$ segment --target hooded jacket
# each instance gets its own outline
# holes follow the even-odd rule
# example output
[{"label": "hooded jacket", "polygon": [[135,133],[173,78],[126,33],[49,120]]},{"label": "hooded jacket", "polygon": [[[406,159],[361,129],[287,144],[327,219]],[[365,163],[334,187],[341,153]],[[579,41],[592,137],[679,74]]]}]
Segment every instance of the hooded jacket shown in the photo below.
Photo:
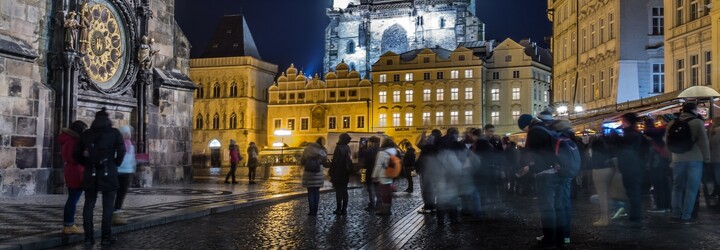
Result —
[{"label": "hooded jacket", "polygon": [[[711,159],[709,144],[709,140],[704,126],[704,122],[700,119],[693,119],[688,122],[689,128],[690,126],[692,136],[695,143],[690,151],[683,153],[672,153],[672,162],[703,161],[701,162],[709,163]],[[691,113],[682,113],[679,119],[682,120],[686,120],[697,116]],[[671,121],[666,128],[670,129],[675,121]]]},{"label": "hooded jacket", "polygon": [[[325,162],[327,157],[327,153],[324,147],[317,143],[310,143],[304,150],[301,159],[301,163],[304,165],[308,160],[313,159],[322,159],[315,162]],[[303,171],[302,182],[303,187],[322,187],[324,184],[324,175],[323,171],[313,172],[307,171]]]},{"label": "hooded jacket", "polygon": [[337,144],[334,151],[332,159],[332,163],[329,170],[329,174],[331,178],[331,182],[335,184],[347,184],[349,181],[349,176],[352,172],[353,166],[351,155],[351,151],[348,145],[351,139],[347,134],[341,134],[340,139]]},{"label": "hooded jacket", "polygon": [[394,178],[388,178],[385,174],[385,170],[388,166],[388,162],[391,155],[397,155],[397,149],[393,148],[384,148],[378,152],[377,156],[372,175],[373,180],[381,184],[392,184]]},{"label": "hooded jacket", "polygon": [[61,146],[61,157],[65,164],[64,167],[64,173],[65,183],[68,188],[81,188],[82,180],[83,176],[84,168],[81,164],[77,162],[73,156],[74,150],[79,139],[79,135],[74,131],[64,127],[58,137],[58,141]]},{"label": "hooded jacket", "polygon": [[[74,150],[74,157],[86,168],[83,175],[83,188],[88,191],[110,191],[118,189],[118,166],[122,163],[126,151],[123,138],[120,132],[113,126],[106,112],[100,111],[96,116],[90,128],[82,133],[77,145]],[[106,114],[100,114],[101,112]]]}]

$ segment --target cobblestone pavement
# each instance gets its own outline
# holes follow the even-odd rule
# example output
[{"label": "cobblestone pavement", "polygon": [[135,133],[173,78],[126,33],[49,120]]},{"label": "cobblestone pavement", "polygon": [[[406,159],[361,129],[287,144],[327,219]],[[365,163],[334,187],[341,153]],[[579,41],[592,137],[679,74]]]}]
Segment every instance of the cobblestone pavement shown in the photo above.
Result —
[{"label": "cobblestone pavement", "polygon": [[[514,197],[507,199],[506,205],[497,207],[486,219],[476,220],[463,216],[460,223],[438,225],[434,216],[414,213],[421,204],[419,192],[412,194],[396,193],[393,202],[393,215],[389,217],[378,217],[362,210],[366,203],[363,189],[350,190],[350,206],[347,216],[336,216],[332,214],[335,202],[333,192],[321,195],[321,210],[316,218],[307,216],[306,198],[297,198],[289,201],[255,206],[200,218],[117,235],[119,243],[112,249],[274,249],[279,248],[302,249],[529,249],[537,247],[535,237],[540,235],[538,212],[533,197]],[[616,221],[611,226],[602,228],[591,226],[599,209],[590,203],[586,196],[582,195],[574,201],[573,237],[569,249],[720,249],[720,207],[701,205],[700,217],[697,224],[685,225],[671,223],[668,215],[644,213],[645,221],[640,229],[628,227],[621,221]],[[82,249],[82,245],[73,245],[61,249]]]}]

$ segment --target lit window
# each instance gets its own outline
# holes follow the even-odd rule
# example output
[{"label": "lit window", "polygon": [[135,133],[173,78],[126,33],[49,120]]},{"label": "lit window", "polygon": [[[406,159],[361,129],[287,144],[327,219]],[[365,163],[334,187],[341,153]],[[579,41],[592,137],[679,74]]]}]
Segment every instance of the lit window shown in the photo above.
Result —
[{"label": "lit window", "polygon": [[443,101],[444,99],[444,89],[436,89],[436,101]]},{"label": "lit window", "polygon": [[387,92],[385,91],[380,91],[379,94],[379,103],[383,103],[383,104],[387,102]]},{"label": "lit window", "polygon": [[458,79],[459,77],[459,71],[457,70],[452,70],[451,73],[451,79]]},{"label": "lit window", "polygon": [[423,111],[422,116],[423,125],[430,125],[430,121],[431,113],[429,112],[424,112]]},{"label": "lit window", "polygon": [[520,114],[520,111],[512,111],[512,115],[513,121],[515,124],[519,118]]},{"label": "lit window", "polygon": [[512,99],[515,100],[520,100],[520,89],[519,87],[515,87],[513,88],[512,89]]},{"label": "lit window", "polygon": [[274,119],[274,130],[276,130],[281,129],[282,121],[282,119]]},{"label": "lit window", "polygon": [[412,102],[413,102],[413,90],[405,90],[405,102],[409,103]]},{"label": "lit window", "polygon": [[458,100],[459,98],[459,88],[451,88],[451,100]]},{"label": "lit window", "polygon": [[382,73],[379,77],[379,82],[381,83],[383,83],[387,82],[387,75],[383,74]]},{"label": "lit window", "polygon": [[684,64],[684,59],[680,59],[676,61],[677,75],[677,84],[678,88],[677,89],[679,90],[684,88],[684,69],[685,71]]},{"label": "lit window", "polygon": [[473,88],[471,87],[466,87],[465,90],[465,99],[468,100],[472,100],[473,98]]},{"label": "lit window", "polygon": [[342,124],[342,128],[345,129],[349,129],[350,127],[350,116],[343,116]]},{"label": "lit window", "polygon": [[457,125],[459,122],[459,112],[457,111],[451,111],[450,114],[450,124],[453,125]]},{"label": "lit window", "polygon": [[543,94],[543,101],[545,102],[549,102],[549,91],[544,91]]},{"label": "lit window", "polygon": [[499,124],[500,113],[498,111],[495,111],[491,112],[491,124]]},{"label": "lit window", "polygon": [[405,81],[413,81],[413,74],[411,73],[406,73],[405,76]]},{"label": "lit window", "polygon": [[365,117],[363,116],[357,116],[357,128],[364,128],[365,122]]},{"label": "lit window", "polygon": [[464,77],[467,78],[473,78],[473,70],[467,69],[469,70],[465,70],[464,73]]},{"label": "lit window", "polygon": [[337,118],[335,117],[329,117],[328,122],[328,129],[337,129]]},{"label": "lit window", "polygon": [[405,113],[405,126],[413,126],[413,113]]},{"label": "lit window", "polygon": [[699,76],[699,64],[698,55],[693,55],[691,56],[690,57],[691,67],[690,80],[691,86],[697,86],[699,82],[698,78]]},{"label": "lit window", "polygon": [[499,99],[500,90],[496,88],[492,89],[491,90],[491,100],[494,101],[499,101],[500,97]]},{"label": "lit window", "polygon": [[387,123],[386,122],[387,117],[386,114],[379,114],[379,119],[378,121],[379,127],[385,127]]},{"label": "lit window", "polygon": [[396,90],[394,91],[393,92],[393,102],[395,103],[399,103],[400,101],[401,95],[401,91],[397,90]]},{"label": "lit window", "polygon": [[464,115],[465,123],[466,125],[473,124],[473,111],[464,111]]},{"label": "lit window", "polygon": [[301,130],[308,130],[309,126],[309,118],[302,118],[301,121]]},{"label": "lit window", "polygon": [[435,125],[438,126],[443,125],[444,121],[444,113],[442,112],[436,112],[435,119],[436,117]]},{"label": "lit window", "polygon": [[290,130],[295,130],[295,119],[288,119],[287,122],[287,129]]},{"label": "lit window", "polygon": [[423,92],[423,101],[431,101],[431,89],[424,89]]}]

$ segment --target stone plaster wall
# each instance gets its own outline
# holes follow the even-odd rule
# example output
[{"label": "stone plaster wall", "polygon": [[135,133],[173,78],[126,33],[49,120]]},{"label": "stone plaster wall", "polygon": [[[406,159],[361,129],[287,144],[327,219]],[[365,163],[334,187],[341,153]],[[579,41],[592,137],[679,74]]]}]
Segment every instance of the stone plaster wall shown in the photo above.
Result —
[{"label": "stone plaster wall", "polygon": [[191,180],[189,173],[191,163],[190,154],[192,147],[192,126],[193,92],[186,90],[170,88],[164,86],[159,89],[160,101],[157,106],[150,107],[148,126],[148,151],[150,154],[150,163],[153,173],[153,180],[157,180],[160,184],[183,182],[187,182]]},{"label": "stone plaster wall", "polygon": [[31,48],[39,57],[33,61],[19,59],[0,52],[0,112],[0,196],[8,196],[29,195],[47,192],[51,163],[51,149],[54,143],[53,125],[51,121],[53,112],[54,94],[46,81],[45,48],[48,39],[44,35],[48,11],[47,1],[35,0],[2,0],[0,4],[0,35],[7,36]]}]

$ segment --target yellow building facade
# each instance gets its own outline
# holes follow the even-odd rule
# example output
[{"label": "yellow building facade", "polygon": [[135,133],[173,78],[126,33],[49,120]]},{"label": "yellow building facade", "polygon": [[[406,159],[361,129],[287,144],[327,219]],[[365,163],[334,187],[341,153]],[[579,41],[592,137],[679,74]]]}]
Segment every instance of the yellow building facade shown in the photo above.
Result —
[{"label": "yellow building facade", "polygon": [[[308,77],[292,65],[279,77],[274,85],[269,88],[268,92],[269,96],[267,126],[267,140],[270,145],[274,143],[283,143],[290,147],[304,146],[307,142],[313,142],[319,137],[327,137],[328,132],[370,132],[370,111],[372,87],[369,80],[362,79],[357,71],[351,70],[347,64],[342,62],[336,66],[335,71],[326,73],[323,80],[316,75],[312,77]],[[291,135],[280,136],[275,135],[274,131],[289,130]]]},{"label": "yellow building facade", "polygon": [[372,67],[373,90],[372,115],[372,131],[385,133],[397,142],[405,140],[415,143],[416,139],[422,132],[437,129],[444,131],[451,127],[458,127],[461,131],[465,128],[483,126],[483,119],[483,60],[473,55],[472,50],[461,47],[453,51],[437,48],[413,50],[399,55],[392,52],[385,53]]}]

